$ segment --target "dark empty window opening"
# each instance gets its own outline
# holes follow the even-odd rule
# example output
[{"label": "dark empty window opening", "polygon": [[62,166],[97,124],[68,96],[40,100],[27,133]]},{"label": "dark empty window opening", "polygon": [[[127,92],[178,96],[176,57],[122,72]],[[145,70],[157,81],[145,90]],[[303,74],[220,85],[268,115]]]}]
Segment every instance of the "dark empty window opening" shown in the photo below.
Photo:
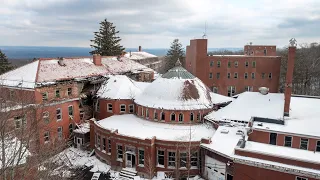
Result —
[{"label": "dark empty window opening", "polygon": [[270,133],[270,139],[269,144],[276,145],[277,141],[277,133]]}]

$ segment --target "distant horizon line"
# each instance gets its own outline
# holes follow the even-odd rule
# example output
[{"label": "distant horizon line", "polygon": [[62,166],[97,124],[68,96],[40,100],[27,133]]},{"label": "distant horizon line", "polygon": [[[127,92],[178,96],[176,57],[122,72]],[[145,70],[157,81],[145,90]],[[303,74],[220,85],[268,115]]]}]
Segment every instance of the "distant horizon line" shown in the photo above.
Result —
[{"label": "distant horizon line", "polygon": [[[25,46],[19,45],[15,46],[11,45],[0,45],[0,47],[18,47],[37,48],[41,47],[50,48],[79,48],[94,49],[90,47],[85,47],[69,46]],[[243,49],[243,47],[208,47],[208,49],[212,48],[219,49],[232,49],[230,48],[239,49]],[[171,49],[169,48],[165,48],[161,47],[157,48],[143,48],[142,46],[142,50],[145,49]],[[129,48],[124,48],[127,49],[139,49],[136,47],[127,47]],[[185,46],[184,49],[186,49]]]}]

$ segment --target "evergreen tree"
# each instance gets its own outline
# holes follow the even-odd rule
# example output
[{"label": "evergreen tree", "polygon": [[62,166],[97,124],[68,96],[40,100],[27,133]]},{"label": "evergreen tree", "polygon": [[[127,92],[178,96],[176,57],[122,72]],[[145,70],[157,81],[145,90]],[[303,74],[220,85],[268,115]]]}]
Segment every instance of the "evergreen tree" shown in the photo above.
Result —
[{"label": "evergreen tree", "polygon": [[100,22],[100,27],[99,32],[94,32],[95,37],[93,41],[92,39],[91,42],[93,42],[93,45],[89,45],[96,50],[91,51],[90,54],[99,54],[103,56],[116,56],[121,55],[125,48],[119,44],[121,40],[122,39],[116,35],[120,32],[115,29],[116,27],[112,24],[114,23],[108,22],[106,18],[104,21]]},{"label": "evergreen tree", "polygon": [[13,67],[9,61],[8,60],[8,59],[4,53],[0,50],[0,74],[2,74],[12,69],[13,69]]},{"label": "evergreen tree", "polygon": [[165,57],[165,68],[164,66],[165,71],[166,71],[174,67],[178,59],[179,59],[183,66],[184,66],[184,62],[185,56],[184,58],[185,54],[182,45],[179,41],[179,39],[174,39],[174,40],[171,44],[170,49],[168,51],[166,56]]}]

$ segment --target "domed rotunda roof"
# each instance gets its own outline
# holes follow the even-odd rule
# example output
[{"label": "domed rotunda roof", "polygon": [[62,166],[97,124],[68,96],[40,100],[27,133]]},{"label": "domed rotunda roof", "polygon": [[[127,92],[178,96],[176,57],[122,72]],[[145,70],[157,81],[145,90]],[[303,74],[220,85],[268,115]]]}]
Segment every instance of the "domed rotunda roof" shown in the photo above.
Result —
[{"label": "domed rotunda roof", "polygon": [[174,67],[151,83],[140,95],[136,97],[135,102],[136,104],[147,107],[159,109],[176,110],[188,110],[207,109],[212,108],[212,103],[209,88],[199,79],[182,67],[180,61],[178,60],[175,67]]}]

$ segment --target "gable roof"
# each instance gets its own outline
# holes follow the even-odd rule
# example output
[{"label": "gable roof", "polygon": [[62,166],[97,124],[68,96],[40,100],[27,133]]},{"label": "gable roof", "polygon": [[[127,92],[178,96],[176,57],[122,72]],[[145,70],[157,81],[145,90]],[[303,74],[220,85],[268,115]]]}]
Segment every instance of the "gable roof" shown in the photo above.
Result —
[{"label": "gable roof", "polygon": [[37,84],[55,82],[55,81],[72,79],[79,78],[85,78],[90,77],[101,76],[111,74],[122,74],[126,73],[131,72],[135,73],[143,71],[154,72],[153,70],[145,66],[127,58],[123,57],[118,60],[117,57],[102,57],[102,65],[98,66],[93,63],[92,57],[79,57],[75,58],[64,58],[62,62],[66,65],[60,66],[57,58],[43,58],[8,72],[4,74],[0,75],[0,85],[15,87],[29,88],[33,89]]}]

